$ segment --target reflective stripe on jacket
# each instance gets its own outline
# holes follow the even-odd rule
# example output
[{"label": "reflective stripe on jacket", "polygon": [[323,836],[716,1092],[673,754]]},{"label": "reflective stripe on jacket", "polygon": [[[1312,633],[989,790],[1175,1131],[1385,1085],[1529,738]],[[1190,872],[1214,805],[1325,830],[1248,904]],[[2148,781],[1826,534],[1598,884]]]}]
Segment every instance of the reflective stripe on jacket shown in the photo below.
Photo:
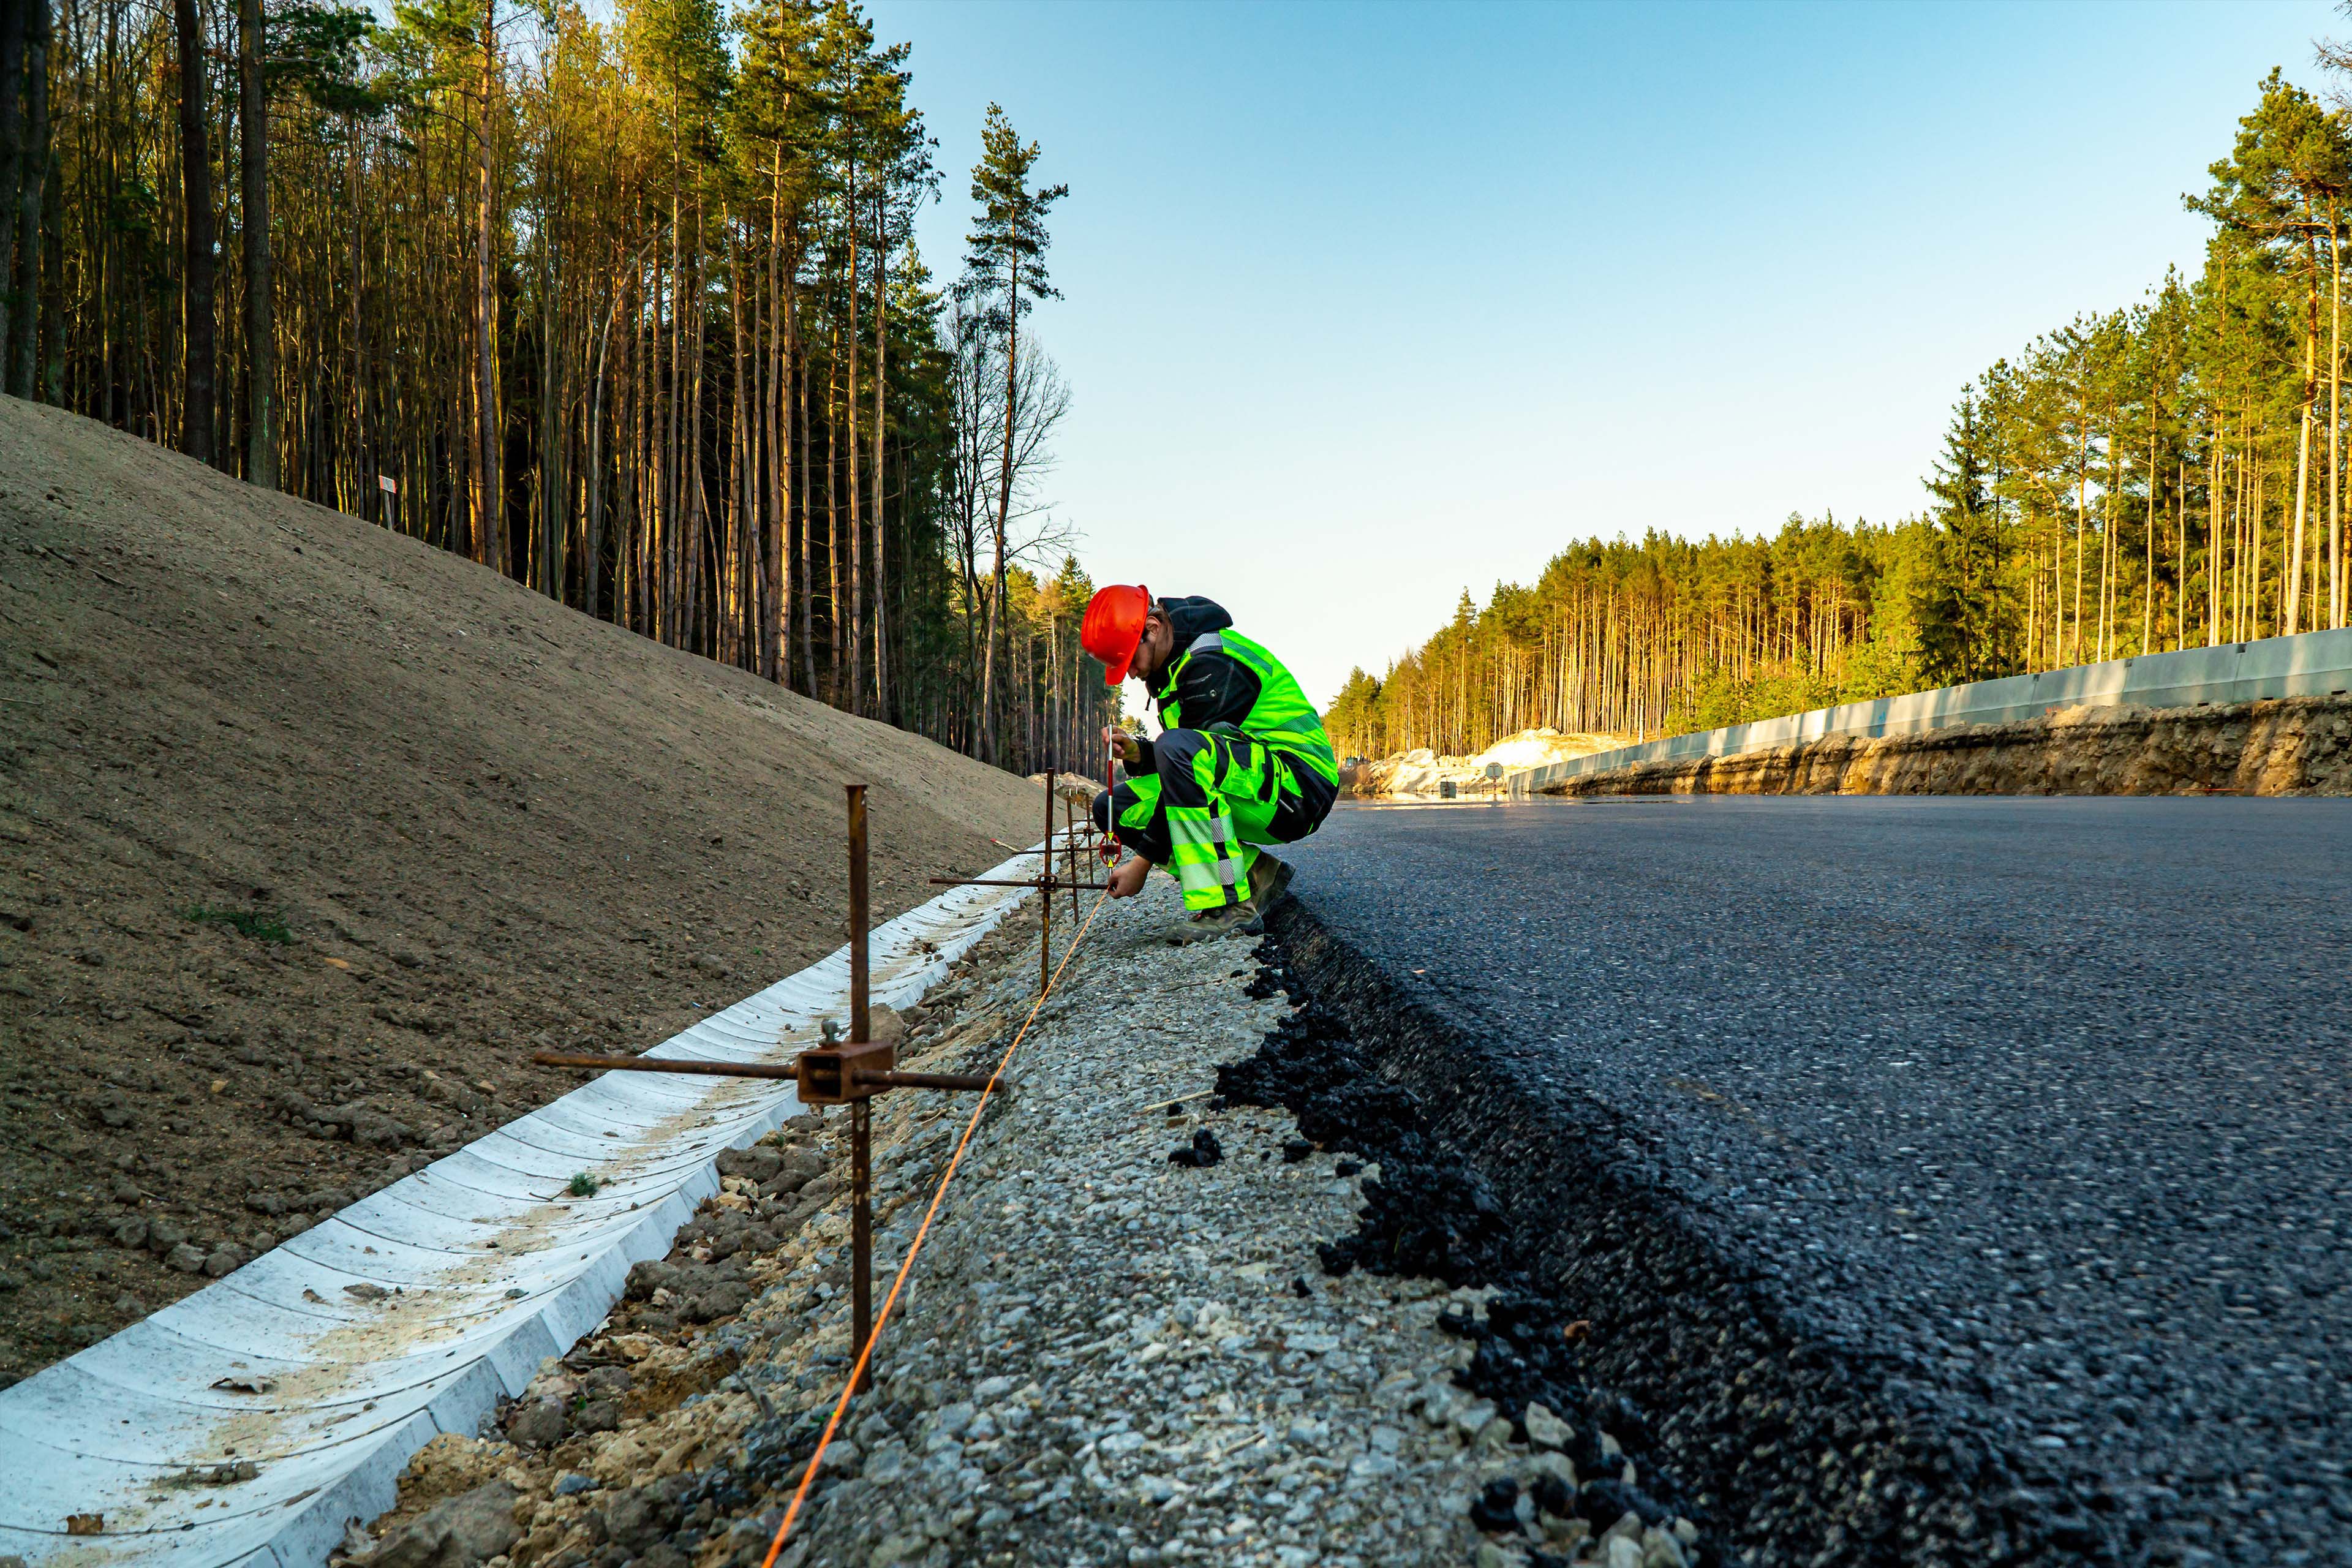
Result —
[{"label": "reflective stripe on jacket", "polygon": [[[1229,627],[1197,635],[1160,679],[1159,716],[1163,729],[1187,728],[1178,693],[1186,667],[1195,659],[1223,656],[1238,662],[1255,678],[1258,692],[1244,716],[1230,726],[1247,737],[1301,763],[1335,786],[1339,778],[1335,754],[1318,718],[1293,676],[1266,648]],[[1223,728],[1226,724],[1211,717],[1197,728]]]}]

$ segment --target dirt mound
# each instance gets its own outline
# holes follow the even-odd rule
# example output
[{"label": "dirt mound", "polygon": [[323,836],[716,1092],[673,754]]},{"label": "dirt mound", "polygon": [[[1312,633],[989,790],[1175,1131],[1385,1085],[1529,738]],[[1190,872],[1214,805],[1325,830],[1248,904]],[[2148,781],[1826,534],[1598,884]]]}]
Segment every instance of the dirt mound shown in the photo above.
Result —
[{"label": "dirt mound", "polygon": [[0,397],[0,1381],[12,1381],[193,1289],[329,1211],[571,1087],[577,1078],[527,1065],[535,1046],[635,1051],[835,947],[845,936],[842,781],[870,781],[877,918],[924,900],[928,875],[983,868],[1039,833],[1037,787],[922,741],[583,617],[485,569],[336,512],[260,491],[78,416]]},{"label": "dirt mound", "polygon": [[1609,732],[1562,732],[1548,728],[1518,731],[1473,756],[1442,755],[1425,748],[1354,763],[1343,772],[1342,785],[1359,796],[1435,795],[1448,783],[1462,790],[1492,787],[1486,773],[1490,763],[1510,772],[1633,745],[1634,737]]}]

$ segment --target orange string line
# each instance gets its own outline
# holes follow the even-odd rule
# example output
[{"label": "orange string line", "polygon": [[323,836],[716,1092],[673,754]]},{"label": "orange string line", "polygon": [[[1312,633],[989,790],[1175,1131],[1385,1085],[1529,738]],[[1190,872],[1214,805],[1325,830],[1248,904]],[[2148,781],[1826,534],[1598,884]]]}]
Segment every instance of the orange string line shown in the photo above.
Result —
[{"label": "orange string line", "polygon": [[999,1081],[1038,1013],[1075,956],[1108,894],[1099,895],[1039,997],[994,1069],[940,1179],[929,1206],[814,1450],[807,1463],[793,1497],[761,1567],[772,1568],[802,1509],[819,1466],[844,1417],[946,1194]]}]

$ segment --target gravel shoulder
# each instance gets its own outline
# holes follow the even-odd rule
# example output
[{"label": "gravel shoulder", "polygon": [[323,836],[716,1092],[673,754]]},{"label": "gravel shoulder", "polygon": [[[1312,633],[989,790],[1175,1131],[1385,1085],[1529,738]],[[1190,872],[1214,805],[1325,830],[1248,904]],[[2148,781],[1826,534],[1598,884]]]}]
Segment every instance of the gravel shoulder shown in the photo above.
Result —
[{"label": "gravel shoulder", "polygon": [[[782,1563],[1585,1563],[1666,1568],[1704,1560],[1688,1521],[1626,1518],[1617,1500],[1640,1478],[1614,1438],[1539,1407],[1500,1406],[1461,1381],[1482,1351],[1491,1287],[1357,1268],[1328,1245],[1355,1232],[1381,1173],[1338,1145],[1317,1148],[1287,1110],[1219,1097],[1219,1068],[1247,1060],[1301,1012],[1245,938],[1173,947],[1160,934],[1181,911],[1159,879],[1145,900],[1108,906],[1014,1061],[1019,1092],[987,1113],[881,1345],[874,1393],[853,1403]],[[478,1437],[436,1438],[409,1468],[400,1508],[348,1545],[373,1568],[487,1561],[492,1568],[713,1568],[760,1562],[847,1370],[843,1118],[803,1117],[768,1145],[730,1158],[735,1173],[665,1261],[638,1266],[627,1301]],[[1015,931],[991,938],[910,1020],[903,1058],[922,1068],[992,1066],[1034,998],[1034,952]],[[898,1092],[877,1110],[877,1300],[969,1116],[970,1097]]]}]

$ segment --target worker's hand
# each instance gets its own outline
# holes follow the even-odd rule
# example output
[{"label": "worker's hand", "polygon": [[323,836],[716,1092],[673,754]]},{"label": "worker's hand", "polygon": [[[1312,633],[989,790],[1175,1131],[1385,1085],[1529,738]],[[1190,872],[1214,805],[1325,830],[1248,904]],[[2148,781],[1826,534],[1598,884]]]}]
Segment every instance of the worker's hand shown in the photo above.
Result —
[{"label": "worker's hand", "polygon": [[1129,731],[1118,727],[1107,727],[1102,733],[1109,754],[1123,765],[1133,768],[1140,765],[1142,750],[1135,736]]},{"label": "worker's hand", "polygon": [[1107,879],[1108,897],[1114,899],[1130,898],[1141,891],[1146,883],[1152,863],[1139,857],[1129,857],[1109,871]]}]

